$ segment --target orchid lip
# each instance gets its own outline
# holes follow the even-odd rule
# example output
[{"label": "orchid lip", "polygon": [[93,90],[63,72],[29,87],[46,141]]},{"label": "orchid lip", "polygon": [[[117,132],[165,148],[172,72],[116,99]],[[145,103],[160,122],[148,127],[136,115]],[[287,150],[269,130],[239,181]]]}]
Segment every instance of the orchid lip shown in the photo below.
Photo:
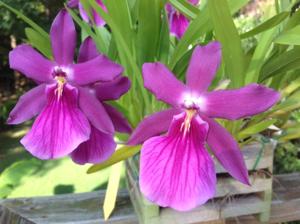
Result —
[{"label": "orchid lip", "polygon": [[64,86],[68,81],[70,77],[71,73],[72,75],[70,68],[58,66],[56,66],[53,70],[52,75],[57,84],[57,89],[56,87],[55,93],[57,96],[59,100],[62,95],[63,93]]}]

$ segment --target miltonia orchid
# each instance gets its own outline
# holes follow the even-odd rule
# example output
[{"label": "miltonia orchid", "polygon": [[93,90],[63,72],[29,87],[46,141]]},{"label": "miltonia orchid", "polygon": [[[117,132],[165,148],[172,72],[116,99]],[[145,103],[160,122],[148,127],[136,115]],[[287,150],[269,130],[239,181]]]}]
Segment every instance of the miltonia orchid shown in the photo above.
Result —
[{"label": "miltonia orchid", "polygon": [[[24,74],[29,78],[34,80],[39,85],[22,96],[15,107],[10,114],[8,121],[9,124],[18,124],[30,119],[38,115],[30,131],[22,138],[21,142],[27,150],[35,156],[41,159],[52,159],[61,157],[69,154],[73,151],[82,143],[90,139],[91,131],[91,126],[96,129],[106,134],[112,135],[115,131],[114,125],[107,111],[97,98],[94,91],[89,86],[99,81],[111,81],[119,77],[124,69],[121,66],[111,61],[103,55],[99,55],[89,60],[80,59],[78,64],[73,64],[73,59],[76,43],[76,33],[74,24],[70,16],[66,10],[61,10],[53,22],[50,32],[51,42],[54,59],[54,61],[47,60],[30,46],[24,44],[17,47],[10,53],[9,57],[10,67]],[[87,55],[81,52],[81,58]]]},{"label": "miltonia orchid", "polygon": [[[166,5],[166,10],[167,8],[169,22],[170,32],[179,39],[182,37],[186,30],[189,24],[189,20],[183,14],[178,11],[169,3],[167,4]],[[194,5],[197,5],[199,2],[199,0],[188,0],[188,2]]]},{"label": "miltonia orchid", "polygon": [[[69,0],[68,5],[68,7],[73,8],[78,6],[79,12],[82,18],[85,22],[89,22],[90,21],[88,13],[84,10],[83,6],[80,2],[79,0]],[[96,11],[93,8],[91,12],[94,21],[97,26],[104,26],[106,23]],[[102,9],[106,11],[106,8],[102,1],[103,0],[95,0],[99,5]]]},{"label": "miltonia orchid", "polygon": [[[207,143],[211,151],[229,173],[236,179],[245,184],[249,184],[248,173],[238,144],[226,129],[217,123],[213,118],[220,118],[234,120],[261,113],[269,108],[279,100],[279,93],[269,88],[256,84],[252,84],[239,89],[206,92],[221,62],[221,48],[219,42],[213,42],[203,47],[199,46],[195,48],[187,72],[186,85],[176,79],[174,75],[161,63],[147,63],[143,65],[143,72],[144,84],[158,99],[170,104],[173,108],[156,113],[145,118],[138,126],[130,138],[128,143],[132,145],[143,143],[140,160],[140,188],[147,198],[163,207],[167,206],[182,211],[191,209],[213,197],[215,193],[216,177],[214,163],[210,155],[205,148],[205,143]],[[168,130],[167,134],[162,136],[158,135]]]}]

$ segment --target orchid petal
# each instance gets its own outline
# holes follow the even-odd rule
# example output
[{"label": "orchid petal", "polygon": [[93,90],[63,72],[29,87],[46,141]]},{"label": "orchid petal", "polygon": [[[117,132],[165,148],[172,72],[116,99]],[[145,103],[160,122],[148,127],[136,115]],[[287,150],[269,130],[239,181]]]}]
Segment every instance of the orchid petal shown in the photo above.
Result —
[{"label": "orchid petal", "polygon": [[193,118],[189,131],[184,135],[181,129],[185,116],[185,112],[174,117],[167,136],[152,137],[144,143],[141,150],[140,165],[140,188],[142,192],[149,200],[154,202],[163,207],[170,207],[180,211],[184,211],[192,209],[199,205],[203,204],[215,195],[216,178],[213,160],[205,149],[204,145],[208,128],[207,124],[198,116]]},{"label": "orchid petal", "polygon": [[43,84],[32,89],[23,95],[21,96],[16,105],[10,113],[9,116],[7,123],[10,124],[19,124],[32,118],[41,112],[44,107],[45,106],[47,101],[45,89],[47,87]]},{"label": "orchid petal", "polygon": [[170,20],[170,16],[171,16],[174,11],[175,13],[175,10],[173,6],[169,3],[166,3],[165,8],[166,6],[166,10],[168,14]]},{"label": "orchid petal", "polygon": [[187,72],[187,84],[194,92],[199,93],[206,91],[214,77],[220,65],[222,56],[221,51],[221,46],[219,42],[212,42],[205,46],[197,46],[194,51],[191,57],[190,63]]},{"label": "orchid petal", "polygon": [[171,14],[170,19],[170,32],[179,39],[183,36],[188,27],[189,23],[189,20],[182,14],[175,11]]},{"label": "orchid petal", "polygon": [[161,100],[175,107],[180,105],[182,103],[184,94],[187,90],[186,86],[175,77],[163,64],[158,62],[156,63],[144,63],[143,68],[144,86],[149,90],[156,96],[158,100]]},{"label": "orchid petal", "polygon": [[167,131],[174,116],[177,114],[181,113],[181,109],[175,109],[171,108],[166,110],[155,113],[144,118],[144,120],[137,126],[132,134],[129,139],[127,144],[131,145],[135,145],[139,144],[143,142],[151,137],[155,136]]},{"label": "orchid petal", "polygon": [[187,1],[193,5],[195,5],[199,4],[200,0],[189,0]]},{"label": "orchid petal", "polygon": [[52,80],[52,73],[55,66],[55,64],[49,60],[45,58],[39,53],[29,45],[23,44],[18,46],[9,53],[9,60],[10,68],[18,71],[23,74],[27,77],[31,79],[35,80],[39,82],[48,82]]},{"label": "orchid petal", "polygon": [[54,20],[51,27],[50,33],[52,49],[54,58],[56,62],[60,65],[68,65],[72,63],[73,63],[73,59],[76,45],[76,33],[75,26],[72,20],[72,18],[65,9],[62,9],[58,14]]},{"label": "orchid petal", "polygon": [[79,2],[79,0],[69,0],[67,4],[68,7],[73,8],[78,6]]},{"label": "orchid petal", "polygon": [[91,126],[91,132],[90,139],[87,141],[80,144],[77,149],[74,150],[70,155],[73,161],[78,164],[93,163],[93,164],[100,163],[106,160],[114,153],[116,146],[116,144],[114,140],[113,135],[104,133],[95,128],[96,127]]},{"label": "orchid petal", "polygon": [[121,76],[119,77],[118,77],[112,81],[108,82],[100,82],[94,85],[93,87],[96,91],[96,94],[99,100],[100,99],[101,101],[112,100],[116,100],[118,99],[130,89],[130,85],[131,85],[130,81],[127,77],[123,77]]},{"label": "orchid petal", "polygon": [[[98,27],[103,26],[106,24],[106,23],[98,13],[94,10],[93,11],[93,15],[95,22],[95,23]],[[105,6],[102,1],[103,0],[96,0],[96,1],[104,11],[108,11],[107,10]]]},{"label": "orchid petal", "polygon": [[78,59],[78,63],[82,63],[90,60],[95,58],[99,55],[100,55],[94,42],[92,38],[91,37],[87,37],[81,45],[79,51]]},{"label": "orchid petal", "polygon": [[212,119],[203,117],[203,119],[209,124],[209,129],[207,141],[210,148],[213,153],[220,162],[221,164],[234,178],[243,183],[249,185],[248,173],[243,156],[237,142],[234,139],[228,131]]},{"label": "orchid petal", "polygon": [[239,89],[231,90],[220,90],[208,93],[206,97],[206,104],[202,111],[210,117],[227,119],[234,120],[254,115],[263,112],[267,110],[275,104],[280,98],[280,94],[276,91],[272,89],[256,84],[251,84],[247,86]]},{"label": "orchid petal", "polygon": [[88,23],[89,21],[89,16],[87,12],[85,10],[82,4],[80,3],[78,4],[79,10],[80,15],[84,21]]},{"label": "orchid petal", "polygon": [[113,123],[115,130],[122,133],[131,133],[132,130],[130,125],[126,119],[123,115],[123,114],[118,111],[118,110],[111,106],[107,104],[103,103],[103,105],[105,109]]},{"label": "orchid petal", "polygon": [[123,71],[123,67],[113,62],[103,55],[100,55],[95,58],[86,62],[72,65],[73,75],[73,81],[77,83],[79,85],[85,85],[93,83],[99,81],[110,81],[114,79],[119,76]]},{"label": "orchid petal", "polygon": [[[104,26],[106,23],[98,13],[93,9],[92,10],[92,14],[94,21],[96,25],[96,26],[100,27],[98,26]],[[85,22],[89,22],[90,18],[89,18],[88,14],[83,7],[82,4],[79,4],[79,11],[82,18]],[[101,0],[96,0],[96,1],[101,8],[105,11],[107,11],[106,7],[105,6]]]},{"label": "orchid petal", "polygon": [[94,94],[92,89],[84,88],[80,88],[79,91],[79,104],[80,108],[95,128],[107,134],[111,134],[114,133],[114,127],[112,122],[110,118],[102,104],[96,97]]},{"label": "orchid petal", "polygon": [[67,155],[77,148],[79,144],[89,139],[90,133],[90,126],[88,121],[84,115],[79,109],[77,103],[78,93],[77,89],[67,84],[63,88],[63,94],[58,98],[57,91],[57,85],[52,85],[46,88],[46,92],[48,100],[47,104],[35,121],[30,131],[21,140],[21,142],[28,151],[35,156],[41,159],[53,159],[62,157]]}]

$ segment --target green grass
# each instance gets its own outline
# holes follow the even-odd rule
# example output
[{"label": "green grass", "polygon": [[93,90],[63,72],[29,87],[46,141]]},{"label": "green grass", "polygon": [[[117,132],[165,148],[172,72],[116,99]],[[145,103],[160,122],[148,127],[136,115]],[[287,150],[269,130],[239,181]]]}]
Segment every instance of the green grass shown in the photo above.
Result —
[{"label": "green grass", "polygon": [[[27,197],[53,195],[64,193],[71,193],[88,192],[100,189],[105,189],[110,172],[109,168],[94,174],[87,175],[86,171],[90,165],[81,166],[73,163],[70,158],[66,158],[55,160],[42,161],[34,158],[25,150],[19,142],[20,138],[25,134],[28,129],[28,126],[23,126],[12,129],[12,130],[0,133],[0,197],[5,197],[9,198],[14,197]],[[124,180],[122,180],[121,187],[124,187]]]}]

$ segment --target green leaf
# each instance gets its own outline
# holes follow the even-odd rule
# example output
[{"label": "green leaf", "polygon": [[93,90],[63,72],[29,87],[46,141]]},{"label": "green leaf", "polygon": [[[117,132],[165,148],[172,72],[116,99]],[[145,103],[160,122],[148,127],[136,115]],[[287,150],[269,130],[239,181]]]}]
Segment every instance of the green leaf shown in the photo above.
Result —
[{"label": "green leaf", "polygon": [[188,18],[191,19],[195,19],[199,13],[200,12],[197,8],[187,1],[185,0],[169,0],[169,1],[174,7]]},{"label": "green leaf", "polygon": [[300,49],[296,48],[291,50],[290,50],[280,54],[278,57],[272,58],[267,63],[263,65],[261,70],[260,73],[259,82],[261,82],[267,79],[276,75],[281,74],[290,70],[300,68]]},{"label": "green leaf", "polygon": [[293,126],[284,130],[280,137],[277,139],[281,142],[284,142],[289,141],[295,139],[299,139],[300,137],[300,124],[297,124]]},{"label": "green leaf", "polygon": [[39,33],[45,38],[49,38],[49,36],[47,32],[37,24],[33,21],[27,17],[19,11],[10,6],[6,4],[2,1],[0,1],[0,7],[3,6],[12,12],[18,17],[21,19],[35,30]]},{"label": "green leaf", "polygon": [[251,37],[265,31],[270,29],[276,26],[286,19],[289,15],[289,12],[284,12],[280,13],[267,20],[261,24],[257,26],[253,29],[247,32],[240,35],[240,36],[243,40],[245,38]]},{"label": "green leaf", "polygon": [[165,64],[167,64],[168,63],[170,46],[170,35],[168,19],[167,13],[164,11],[163,10],[162,23],[160,33],[158,50],[157,54],[158,60]]},{"label": "green leaf", "polygon": [[296,26],[300,23],[300,10],[297,11],[291,16],[287,22],[285,28],[284,26],[284,31],[287,30],[291,29]]},{"label": "green leaf", "polygon": [[274,42],[279,44],[288,45],[300,45],[300,25],[298,25],[293,28],[282,33],[276,38]]},{"label": "green leaf", "polygon": [[109,0],[105,0],[104,2],[106,7],[108,11],[108,14],[111,20],[113,21],[114,25],[112,26],[111,22],[107,21],[109,25],[113,28],[113,27],[117,27],[130,50],[132,53],[132,49],[134,38],[134,34],[133,30],[132,19],[130,14],[130,10],[128,2],[128,0],[112,0],[114,1]]},{"label": "green leaf", "polygon": [[139,63],[140,67],[144,62],[150,62],[155,60],[158,49],[160,43],[161,23],[162,23],[161,12],[163,9],[163,7],[160,0],[144,0],[139,2],[138,11],[138,20],[137,43],[137,48]]},{"label": "green leaf", "polygon": [[141,145],[137,145],[139,146],[124,146],[117,150],[109,159],[102,163],[94,165],[89,168],[87,172],[88,174],[96,172],[108,167],[114,164],[124,160],[134,155],[140,151],[141,147]]},{"label": "green leaf", "polygon": [[297,91],[286,99],[286,100],[275,106],[269,111],[266,113],[270,114],[268,115],[273,117],[275,116],[279,116],[290,113],[292,111],[300,108],[300,100],[299,102],[300,96],[300,91]]},{"label": "green leaf", "polygon": [[52,57],[52,52],[51,48],[50,37],[46,38],[39,33],[35,30],[31,28],[25,28],[25,33],[28,39],[30,44],[37,49],[48,58],[51,59]]},{"label": "green leaf", "polygon": [[296,79],[288,85],[283,89],[282,90],[282,96],[284,96],[284,97],[289,95],[291,94],[299,88],[300,88],[300,77]]},{"label": "green leaf", "polygon": [[115,208],[118,191],[120,182],[123,165],[123,164],[124,163],[121,162],[117,163],[112,166],[110,175],[107,186],[104,200],[103,207],[104,220],[108,220],[109,217]]},{"label": "green leaf", "polygon": [[239,87],[243,85],[243,77],[245,69],[245,58],[242,47],[240,38],[237,30],[232,19],[229,6],[227,1],[209,0],[208,5],[210,17],[213,23],[214,28],[217,40],[219,40],[222,44],[222,51],[223,57],[225,64],[225,69],[226,73],[231,81],[231,87],[235,88]]},{"label": "green leaf", "polygon": [[264,64],[266,56],[267,56],[269,51],[270,51],[272,42],[275,34],[278,30],[274,28],[272,29],[267,31],[262,34],[258,41],[258,43],[256,47],[252,57],[246,73],[245,80],[245,84],[255,83],[258,82],[260,74],[261,69]]},{"label": "green leaf", "polygon": [[272,125],[278,120],[275,119],[268,119],[270,120],[265,120],[263,121],[248,127],[244,129],[237,134],[237,139],[240,140],[248,137],[259,133],[265,130]]}]

